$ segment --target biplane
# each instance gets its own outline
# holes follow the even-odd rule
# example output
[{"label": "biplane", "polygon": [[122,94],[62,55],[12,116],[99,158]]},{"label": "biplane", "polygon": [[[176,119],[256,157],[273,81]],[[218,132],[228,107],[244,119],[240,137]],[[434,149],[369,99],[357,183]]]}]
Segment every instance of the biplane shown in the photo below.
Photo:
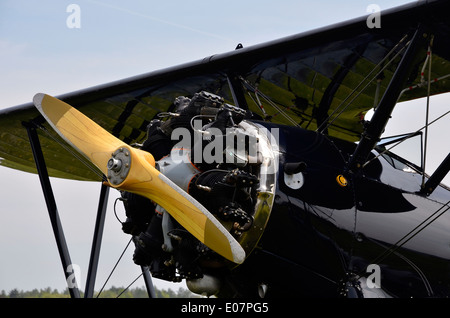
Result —
[{"label": "biplane", "polygon": [[[121,229],[135,244],[133,260],[147,275],[174,282],[185,280],[189,289],[195,293],[225,297],[450,297],[450,243],[448,239],[450,191],[442,182],[450,168],[450,154],[431,175],[426,174],[423,163],[412,162],[396,153],[396,146],[412,139],[421,141],[416,151],[426,160],[427,128],[435,122],[424,117],[424,126],[409,134],[381,138],[393,110],[398,102],[422,98],[450,91],[450,2],[443,0],[416,1],[381,13],[382,27],[371,27],[363,17],[251,47],[237,46],[235,50],[189,63],[54,97],[38,92],[30,103],[0,111],[0,165],[39,174],[64,270],[71,264],[48,177],[102,182],[102,199],[111,187],[120,191],[127,218]],[[106,208],[99,206],[86,293],[91,296],[102,224]],[[69,288],[73,297],[79,297],[78,288]],[[439,115],[441,121],[449,112]]]}]

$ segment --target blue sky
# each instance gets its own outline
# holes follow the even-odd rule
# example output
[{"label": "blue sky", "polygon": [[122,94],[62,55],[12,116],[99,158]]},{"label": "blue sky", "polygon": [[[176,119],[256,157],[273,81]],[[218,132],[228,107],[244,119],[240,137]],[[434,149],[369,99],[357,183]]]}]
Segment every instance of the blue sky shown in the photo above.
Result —
[{"label": "blue sky", "polygon": [[[218,1],[128,1],[99,1],[95,0],[73,1],[32,0],[26,1],[14,1],[2,0],[0,4],[0,59],[2,67],[2,75],[0,89],[2,96],[0,107],[5,107],[30,101],[35,92],[40,89],[51,94],[63,93],[202,58],[214,54],[233,50],[238,43],[248,46],[290,35],[366,14],[366,9],[370,1],[257,1]],[[69,29],[65,21],[69,15],[65,10],[74,1],[81,9],[81,29]],[[381,9],[406,3],[408,1],[379,1]]]},{"label": "blue sky", "polygon": [[[56,95],[97,85],[233,50],[238,43],[248,46],[313,29],[367,14],[366,7],[373,2],[385,10],[411,1],[266,1],[208,1],[204,0],[184,1],[171,1],[41,0],[0,0],[0,109],[29,102],[36,93],[41,92]],[[44,288],[48,286],[62,290],[66,286],[37,176],[0,167],[0,176],[9,183],[0,190],[0,214],[2,218],[0,225],[0,290]],[[52,182],[73,262],[80,265],[82,272],[82,285],[84,285],[100,186],[96,184],[53,179]],[[112,203],[117,194],[112,190],[96,288],[100,288],[129,239],[122,231],[112,212]],[[388,130],[394,134],[416,129],[423,125],[422,115],[421,103],[408,106],[408,112],[402,106],[392,117],[412,126],[392,125]],[[108,285],[125,286],[139,274],[139,268],[132,262],[130,249]],[[80,6],[81,29],[67,28],[67,6],[74,3]],[[445,97],[437,97],[436,116],[446,107],[442,102]],[[156,286],[177,288],[184,285],[168,285],[155,279]],[[403,120],[409,112],[414,120]],[[436,155],[436,160],[442,160],[444,155]],[[144,286],[140,280],[136,286]]]}]

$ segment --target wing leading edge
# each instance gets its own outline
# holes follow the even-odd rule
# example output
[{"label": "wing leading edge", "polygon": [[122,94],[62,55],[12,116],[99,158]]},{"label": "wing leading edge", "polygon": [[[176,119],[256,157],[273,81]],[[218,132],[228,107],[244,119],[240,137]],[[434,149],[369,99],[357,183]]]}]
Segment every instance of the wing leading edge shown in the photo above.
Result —
[{"label": "wing leading edge", "polygon": [[[432,95],[450,91],[450,80],[445,77],[450,74],[450,45],[447,40],[450,35],[450,22],[446,16],[450,9],[450,2],[442,1],[419,1],[381,13],[382,27],[378,29],[368,28],[364,17],[274,41],[213,56],[190,63],[63,95],[58,98],[72,105],[115,136],[129,144],[142,141],[145,137],[147,124],[161,112],[169,111],[175,98],[179,96],[192,96],[199,91],[206,90],[222,96],[230,103],[234,103],[229,79],[242,90],[244,98],[241,107],[247,107],[258,118],[286,125],[297,125],[304,128],[315,130],[319,128],[328,134],[349,141],[358,141],[364,129],[362,119],[365,112],[373,107],[388,85],[411,37],[419,23],[425,25],[428,32],[433,35],[433,47],[432,78],[441,79],[432,85]],[[58,141],[57,136],[34,108],[33,103],[6,109],[0,112],[0,165],[35,173],[35,167],[24,123],[33,123],[40,128],[41,144],[51,176],[81,180],[99,180],[98,175],[74,157],[70,149],[64,148]],[[419,52],[414,70],[408,81],[408,87],[418,86],[401,94],[401,101],[424,97],[426,93],[420,73],[429,47],[425,46]]]}]

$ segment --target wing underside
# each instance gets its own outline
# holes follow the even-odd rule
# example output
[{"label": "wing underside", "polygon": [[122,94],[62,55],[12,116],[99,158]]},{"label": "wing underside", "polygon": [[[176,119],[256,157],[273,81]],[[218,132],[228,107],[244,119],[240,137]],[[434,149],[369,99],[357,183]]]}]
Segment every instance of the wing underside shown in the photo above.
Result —
[{"label": "wing underside", "polygon": [[[129,144],[142,142],[146,136],[146,128],[150,121],[160,114],[171,110],[175,98],[179,96],[191,96],[200,91],[206,91],[223,96],[228,103],[234,104],[231,82],[234,91],[239,90],[245,101],[238,104],[252,111],[254,118],[314,130],[319,128],[327,134],[349,141],[358,141],[364,129],[362,119],[367,111],[375,106],[388,85],[409,42],[419,23],[424,25],[433,38],[432,78],[437,80],[431,85],[431,95],[450,91],[450,22],[446,16],[450,9],[450,4],[445,1],[420,1],[381,13],[382,28],[369,28],[364,17],[252,47],[238,49],[228,53],[212,56],[198,61],[79,91],[58,97],[76,108],[117,137]],[[30,172],[36,171],[26,130],[22,124],[33,122],[39,129],[41,144],[51,176],[82,180],[100,180],[98,173],[74,156],[70,147],[61,142],[31,103],[6,109],[0,112],[0,165]],[[421,72],[427,56],[428,45],[424,45],[416,60],[407,87],[416,87],[401,94],[400,102],[426,96],[427,92]]]}]

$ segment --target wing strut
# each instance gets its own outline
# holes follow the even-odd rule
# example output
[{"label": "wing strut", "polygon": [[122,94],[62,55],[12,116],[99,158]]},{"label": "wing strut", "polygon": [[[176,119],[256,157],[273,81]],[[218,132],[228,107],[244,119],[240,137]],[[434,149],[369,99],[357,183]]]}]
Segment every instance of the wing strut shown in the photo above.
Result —
[{"label": "wing strut", "polygon": [[46,166],[38,135],[35,126],[31,123],[23,123],[27,131],[33,155],[43,191],[52,226],[61,260],[65,276],[69,286],[68,290],[72,298],[80,298],[80,293],[74,278],[69,270],[72,264],[60,219]]},{"label": "wing strut", "polygon": [[420,192],[427,195],[430,195],[435,189],[447,174],[450,170],[450,152],[424,185],[423,186]]},{"label": "wing strut", "polygon": [[85,290],[85,298],[93,298],[95,284],[98,265],[100,251],[105,219],[106,217],[106,211],[107,203],[109,195],[109,187],[102,183],[100,196],[94,232],[88,271]]},{"label": "wing strut", "polygon": [[246,101],[241,82],[240,83],[239,77],[233,74],[229,74],[228,76],[227,74],[227,79],[231,92],[235,106],[236,106],[243,109],[248,111],[249,109]]},{"label": "wing strut", "polygon": [[[23,125],[27,131],[33,155],[40,180],[49,214],[63,269],[71,298],[81,298],[79,288],[80,284],[76,280],[75,275],[69,269],[73,267],[64,233],[50,181],[44,157],[38,135],[36,130],[37,124],[32,122],[26,123],[24,121]],[[109,192],[109,186],[102,184],[92,246],[84,298],[89,298],[93,297],[96,276],[106,212],[107,201]],[[155,298],[155,293],[150,273],[147,267],[141,267],[147,292],[150,298]]]},{"label": "wing strut", "polygon": [[420,43],[425,40],[424,32],[425,28],[421,25],[419,25],[390,82],[372,118],[364,132],[358,145],[349,162],[348,167],[350,171],[358,170],[366,161],[370,152],[375,146],[384,130],[387,123],[396,104],[399,95],[410,73],[413,62],[416,58],[420,48]]}]

